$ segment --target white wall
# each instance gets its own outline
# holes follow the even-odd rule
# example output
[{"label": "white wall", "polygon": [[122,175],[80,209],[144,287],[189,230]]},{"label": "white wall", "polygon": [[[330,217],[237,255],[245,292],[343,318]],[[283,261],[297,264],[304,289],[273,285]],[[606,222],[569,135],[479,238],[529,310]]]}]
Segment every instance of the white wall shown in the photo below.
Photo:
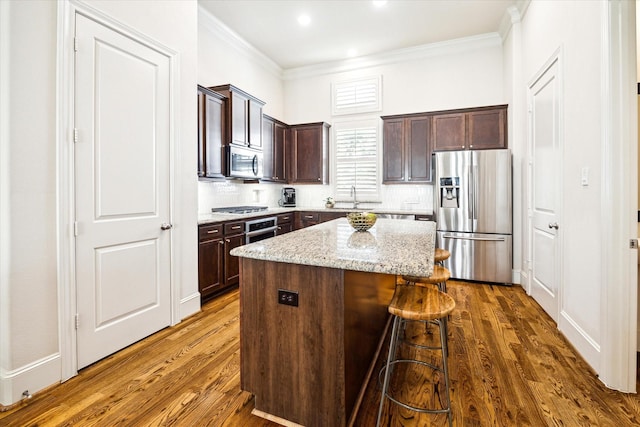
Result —
[{"label": "white wall", "polygon": [[[322,121],[332,122],[330,95],[331,82],[344,80],[362,76],[382,75],[383,97],[383,107],[378,116],[499,104],[504,103],[502,77],[502,51],[500,38],[496,35],[469,39],[423,47],[419,53],[400,55],[392,59],[385,56],[373,57],[361,66],[349,61],[289,72],[285,86],[285,121],[295,123]],[[359,67],[350,71],[340,71],[351,66]]]},{"label": "white wall", "polygon": [[[560,310],[559,328],[567,335],[580,338],[571,342],[598,372],[600,360],[599,347],[602,341],[600,326],[601,322],[600,297],[602,289],[601,278],[602,253],[601,248],[602,225],[600,216],[602,171],[601,166],[602,147],[601,134],[602,119],[601,100],[601,31],[603,19],[601,2],[581,1],[534,2],[530,4],[522,23],[522,58],[523,79],[519,84],[525,87],[557,49],[561,48],[562,115],[562,142],[563,146],[562,183],[563,202],[561,208],[563,246],[560,258],[562,269],[559,297],[561,305]],[[581,170],[584,166],[589,169],[589,186],[583,187],[580,182]]]},{"label": "white wall", "polygon": [[198,84],[206,87],[230,83],[267,103],[262,110],[266,114],[281,120],[283,116],[283,88],[280,68],[274,63],[241,39],[231,36],[229,32],[223,30],[224,25],[200,6],[198,10],[198,55],[197,74]]},{"label": "white wall", "polygon": [[0,284],[0,404],[12,403],[22,391],[12,390],[11,386],[16,378],[39,363],[47,364],[48,372],[37,372],[43,382],[49,384],[59,378],[56,246],[56,91],[56,3],[44,1],[22,2],[3,2],[0,35],[3,40],[3,48],[0,58],[3,73],[0,77],[3,108],[0,119],[2,155],[0,159],[1,179],[0,203],[2,207],[0,220],[2,280]]},{"label": "white wall", "polygon": [[[0,86],[2,90],[0,116],[1,139],[0,176],[0,260],[1,272],[0,295],[0,404],[8,405],[18,400],[23,390],[27,389],[32,393],[61,379],[59,338],[57,224],[57,121],[56,102],[57,18],[59,1],[5,1],[0,8],[2,51],[0,55]],[[199,305],[197,290],[197,224],[196,127],[196,86],[197,5],[195,1],[165,1],[151,4],[145,1],[89,1],[89,5],[177,52],[179,56],[176,121],[177,144],[182,156],[173,159],[177,173],[174,184],[179,197],[175,204],[173,246],[180,300],[186,304],[180,315],[190,315]]]},{"label": "white wall", "polygon": [[3,176],[6,180],[2,186],[3,216],[2,220],[3,260],[3,281],[1,285],[7,297],[1,301],[3,330],[5,331],[2,353],[7,353],[2,368],[10,371],[56,352],[58,341],[56,261],[56,132],[55,97],[56,31],[56,4],[48,1],[18,2],[14,1],[5,4],[9,27],[3,29],[2,37],[8,36],[9,52],[3,52],[3,60],[7,60],[8,68],[2,79],[9,92],[1,94],[8,108],[2,124],[6,157],[2,159]]},{"label": "white wall", "polygon": [[527,183],[526,176],[527,171],[526,150],[526,121],[527,117],[526,106],[526,91],[522,83],[522,61],[520,12],[513,6],[507,12],[503,19],[501,29],[503,33],[503,81],[505,97],[509,105],[508,114],[508,129],[509,147],[512,153],[513,193],[513,281],[524,286],[528,280],[523,252],[528,242],[526,233],[527,217],[526,194],[522,189],[526,188]]}]

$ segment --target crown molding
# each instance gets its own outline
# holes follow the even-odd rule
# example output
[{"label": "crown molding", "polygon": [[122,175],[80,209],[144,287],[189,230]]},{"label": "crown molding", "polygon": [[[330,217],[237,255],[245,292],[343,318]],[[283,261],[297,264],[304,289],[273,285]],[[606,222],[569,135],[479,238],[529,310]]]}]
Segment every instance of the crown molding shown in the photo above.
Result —
[{"label": "crown molding", "polygon": [[510,6],[506,11],[501,21],[498,32],[503,41],[506,39],[514,24],[521,23],[528,9],[531,0],[517,0],[514,6]]},{"label": "crown molding", "polygon": [[292,80],[334,73],[344,72],[402,62],[415,61],[438,56],[456,54],[489,47],[501,46],[502,40],[498,32],[456,39],[386,52],[380,54],[345,60],[329,62],[320,64],[283,70],[283,81]]},{"label": "crown molding", "polygon": [[230,45],[239,53],[246,58],[258,64],[278,78],[282,79],[283,69],[276,63],[259,50],[249,43],[223,23],[202,6],[198,4],[198,24],[211,33]]}]

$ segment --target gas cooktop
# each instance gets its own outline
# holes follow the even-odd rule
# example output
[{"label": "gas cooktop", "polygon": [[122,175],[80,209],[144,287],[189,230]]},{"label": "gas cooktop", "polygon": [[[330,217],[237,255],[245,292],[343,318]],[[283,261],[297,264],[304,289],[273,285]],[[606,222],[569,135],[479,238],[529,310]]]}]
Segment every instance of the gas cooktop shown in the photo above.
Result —
[{"label": "gas cooktop", "polygon": [[234,207],[229,207],[213,208],[210,210],[214,213],[233,213],[237,214],[259,212],[267,210],[269,208],[266,206],[236,206]]}]

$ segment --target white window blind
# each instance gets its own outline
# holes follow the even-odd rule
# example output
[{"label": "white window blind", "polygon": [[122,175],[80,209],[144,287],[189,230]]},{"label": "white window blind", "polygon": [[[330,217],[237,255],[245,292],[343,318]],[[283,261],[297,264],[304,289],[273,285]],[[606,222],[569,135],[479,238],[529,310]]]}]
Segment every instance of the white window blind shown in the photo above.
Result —
[{"label": "white window blind", "polygon": [[332,83],[332,111],[333,115],[354,114],[381,110],[381,76],[375,76]]},{"label": "white window blind", "polygon": [[352,187],[356,188],[358,201],[371,201],[378,200],[380,191],[378,175],[378,125],[376,119],[363,121],[335,123],[334,129],[336,177],[335,182],[336,197],[343,200],[352,197],[351,191]]}]

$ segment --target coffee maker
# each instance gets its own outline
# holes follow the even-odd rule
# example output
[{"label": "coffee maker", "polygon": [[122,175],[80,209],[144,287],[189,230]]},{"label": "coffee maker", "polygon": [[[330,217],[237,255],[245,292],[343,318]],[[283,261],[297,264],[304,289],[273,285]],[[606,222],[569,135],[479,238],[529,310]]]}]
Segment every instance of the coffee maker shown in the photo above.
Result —
[{"label": "coffee maker", "polygon": [[296,207],[296,199],[295,188],[291,187],[282,187],[281,197],[278,204],[283,207]]}]

